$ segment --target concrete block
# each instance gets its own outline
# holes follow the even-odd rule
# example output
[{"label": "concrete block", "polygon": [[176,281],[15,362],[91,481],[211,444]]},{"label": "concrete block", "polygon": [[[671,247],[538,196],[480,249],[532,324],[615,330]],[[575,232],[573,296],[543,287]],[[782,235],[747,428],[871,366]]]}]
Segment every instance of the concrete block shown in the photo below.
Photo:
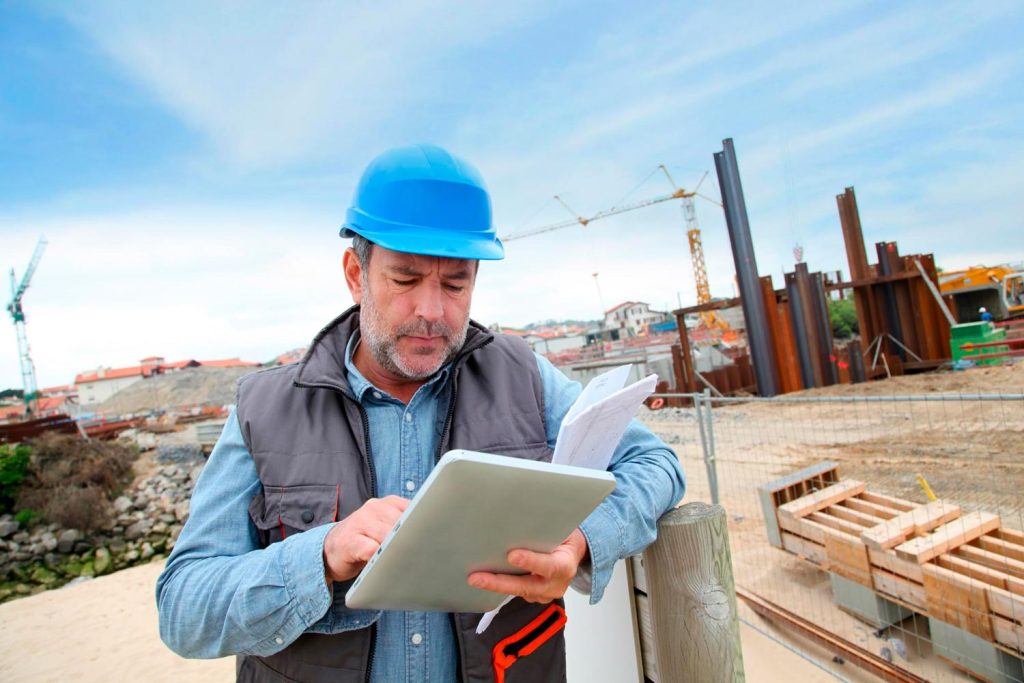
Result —
[{"label": "concrete block", "polygon": [[989,683],[1021,683],[1024,679],[1024,661],[997,648],[993,643],[952,625],[929,617],[930,633],[934,652],[954,665]]},{"label": "concrete block", "polygon": [[906,608],[884,598],[865,586],[847,579],[834,573],[830,573],[834,598],[837,605],[846,611],[851,613],[877,628],[885,627],[898,623],[911,616],[913,612]]}]

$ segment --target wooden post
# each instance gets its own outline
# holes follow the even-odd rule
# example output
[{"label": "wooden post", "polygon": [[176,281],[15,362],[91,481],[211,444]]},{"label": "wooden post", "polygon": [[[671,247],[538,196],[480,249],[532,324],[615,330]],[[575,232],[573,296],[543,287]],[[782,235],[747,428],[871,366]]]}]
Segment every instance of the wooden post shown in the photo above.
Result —
[{"label": "wooden post", "polygon": [[638,606],[650,613],[640,615],[642,640],[653,641],[653,649],[647,644],[642,648],[656,657],[656,665],[645,661],[645,677],[656,683],[703,683],[745,681],[744,675],[736,598],[727,529],[726,513],[723,507],[695,501],[670,511],[659,520],[657,540],[643,552],[644,577],[637,577],[648,595]]}]

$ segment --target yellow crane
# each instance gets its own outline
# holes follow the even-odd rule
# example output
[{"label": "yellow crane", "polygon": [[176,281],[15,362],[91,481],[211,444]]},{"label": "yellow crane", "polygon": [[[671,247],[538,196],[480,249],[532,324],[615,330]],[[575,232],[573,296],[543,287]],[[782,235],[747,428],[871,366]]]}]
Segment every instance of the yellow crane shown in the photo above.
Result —
[{"label": "yellow crane", "polygon": [[[694,190],[690,191],[677,186],[665,165],[661,164],[653,171],[647,177],[641,184],[659,171],[663,173],[673,188],[673,192],[658,196],[625,204],[620,204],[598,212],[588,218],[579,215],[573,210],[557,195],[553,197],[575,217],[575,218],[501,236],[504,243],[578,225],[584,227],[594,221],[672,200],[680,200],[686,228],[696,286],[697,302],[700,305],[710,302],[711,298],[700,231],[696,216],[693,198],[698,196],[719,206],[719,202],[698,192],[699,188],[709,173],[704,174]],[[708,329],[728,330],[730,326],[713,311],[706,311],[699,315]]]}]

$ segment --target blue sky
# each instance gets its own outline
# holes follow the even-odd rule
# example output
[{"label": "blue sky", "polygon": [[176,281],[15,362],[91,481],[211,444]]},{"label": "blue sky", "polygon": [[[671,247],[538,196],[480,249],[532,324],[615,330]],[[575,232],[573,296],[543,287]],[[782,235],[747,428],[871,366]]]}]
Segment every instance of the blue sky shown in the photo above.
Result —
[{"label": "blue sky", "polygon": [[[22,272],[41,233],[51,242],[24,302],[40,385],[67,383],[82,369],[133,364],[144,356],[266,359],[301,344],[350,301],[339,271],[343,243],[335,232],[365,162],[389,146],[421,141],[440,143],[476,163],[486,177],[503,234],[562,219],[569,215],[550,198],[557,193],[582,215],[671,189],[657,176],[636,187],[659,164],[666,163],[678,183],[691,187],[710,169],[702,193],[718,196],[712,156],[726,136],[735,140],[759,267],[779,284],[798,242],[812,270],[847,270],[834,198],[848,185],[856,186],[869,255],[876,241],[897,240],[903,253],[934,253],[943,268],[1024,260],[1024,46],[1024,6],[1018,2],[647,3],[639,6],[592,2],[398,3],[117,2],[0,4],[0,264]],[[518,325],[545,318],[596,318],[602,307],[591,273],[597,271],[605,307],[631,298],[663,307],[694,303],[694,287],[680,206],[670,202],[608,220],[508,244],[506,261],[483,267],[473,308],[479,321]],[[697,206],[713,295],[733,295],[733,267],[721,209],[700,199]],[[0,334],[0,386],[20,386],[14,334]]]}]

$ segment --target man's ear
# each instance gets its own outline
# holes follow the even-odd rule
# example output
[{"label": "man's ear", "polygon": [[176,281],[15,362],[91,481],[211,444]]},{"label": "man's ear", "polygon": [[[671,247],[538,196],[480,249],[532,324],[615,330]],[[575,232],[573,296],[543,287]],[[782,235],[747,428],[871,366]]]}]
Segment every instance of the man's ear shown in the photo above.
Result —
[{"label": "man's ear", "polygon": [[343,267],[346,283],[352,296],[354,303],[360,304],[363,295],[362,288],[362,268],[358,258],[355,252],[352,248],[347,248],[343,256]]}]

